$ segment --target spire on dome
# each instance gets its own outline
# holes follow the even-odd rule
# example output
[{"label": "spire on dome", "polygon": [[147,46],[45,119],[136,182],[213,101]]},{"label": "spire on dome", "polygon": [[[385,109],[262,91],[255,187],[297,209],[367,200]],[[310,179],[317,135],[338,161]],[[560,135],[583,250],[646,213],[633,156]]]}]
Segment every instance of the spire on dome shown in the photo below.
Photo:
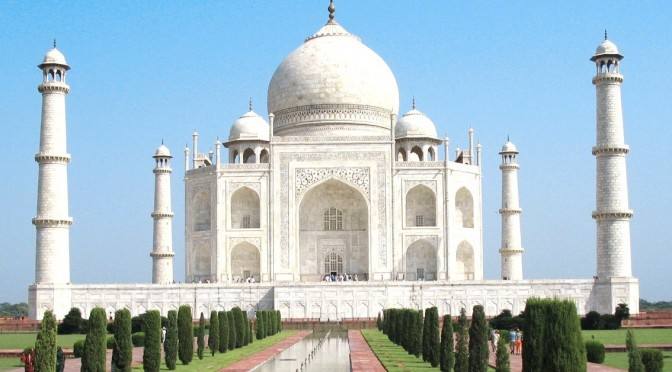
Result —
[{"label": "spire on dome", "polygon": [[414,95],[412,98],[412,109],[415,110],[416,108],[416,103]]},{"label": "spire on dome", "polygon": [[605,28],[604,33],[604,40],[607,40],[608,38],[607,31]]},{"label": "spire on dome", "polygon": [[57,43],[56,45],[56,40],[54,37],[53,42],[53,48],[57,48],[56,47]]},{"label": "spire on dome", "polygon": [[335,6],[333,0],[330,0],[330,3],[328,8],[329,14],[329,23],[332,23],[336,21],[334,21],[335,15]]},{"label": "spire on dome", "polygon": [[248,107],[248,111],[253,111],[253,106],[252,97],[249,97]]}]

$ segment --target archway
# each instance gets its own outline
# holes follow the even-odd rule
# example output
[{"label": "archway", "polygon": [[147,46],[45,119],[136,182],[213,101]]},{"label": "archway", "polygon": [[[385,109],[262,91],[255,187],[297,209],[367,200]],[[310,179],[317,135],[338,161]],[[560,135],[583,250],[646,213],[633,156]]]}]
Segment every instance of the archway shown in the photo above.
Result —
[{"label": "archway", "polygon": [[437,265],[436,248],[429,242],[425,240],[419,240],[412,244],[408,247],[405,255],[406,261],[406,280],[437,280]]},{"label": "archway", "polygon": [[408,160],[411,161],[423,161],[423,154],[422,149],[418,146],[414,146],[411,150],[411,152]]},{"label": "archway", "polygon": [[260,255],[257,247],[247,242],[242,242],[234,247],[231,252],[231,274],[234,281],[243,281],[249,278],[254,278],[255,281],[260,282]]},{"label": "archway", "polygon": [[457,221],[461,222],[461,226],[465,228],[474,228],[474,206],[473,197],[470,191],[467,188],[463,187],[457,191],[455,199],[455,204],[457,215]]},{"label": "archway", "polygon": [[253,149],[249,148],[248,148],[244,151],[243,156],[243,163],[247,164],[250,163],[255,163],[256,161],[256,156]]},{"label": "archway", "polygon": [[191,215],[193,216],[193,230],[197,232],[202,231],[206,231],[211,229],[211,211],[209,193],[205,191],[201,191],[194,198],[192,205]]},{"label": "archway", "polygon": [[456,270],[455,274],[457,280],[472,280],[475,278],[474,259],[474,251],[472,246],[466,241],[462,241],[458,246],[456,254]]},{"label": "archway", "polygon": [[406,195],[406,225],[411,227],[432,226],[436,226],[436,199],[433,190],[424,185],[417,185],[409,190]]},{"label": "archway", "polygon": [[260,200],[258,194],[253,190],[247,187],[241,187],[232,194],[230,206],[231,216],[231,228],[260,228]]},{"label": "archway", "polygon": [[404,149],[402,148],[401,147],[398,151],[397,156],[397,161],[406,161],[406,154]]},{"label": "archway", "polygon": [[319,281],[334,272],[338,275],[343,274],[357,275],[358,280],[368,280],[369,244],[369,220],[368,206],[361,192],[349,185],[338,180],[331,179],[317,185],[306,192],[300,204],[299,213],[299,233],[300,243],[299,256],[301,281]]},{"label": "archway", "polygon": [[264,149],[263,149],[260,154],[260,163],[269,163],[269,155],[268,150]]}]

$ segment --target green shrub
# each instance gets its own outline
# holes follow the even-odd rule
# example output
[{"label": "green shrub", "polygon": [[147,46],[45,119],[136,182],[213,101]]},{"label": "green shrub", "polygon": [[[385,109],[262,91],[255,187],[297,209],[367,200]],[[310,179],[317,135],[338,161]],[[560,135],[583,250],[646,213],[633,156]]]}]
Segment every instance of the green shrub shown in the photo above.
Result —
[{"label": "green shrub", "polygon": [[145,314],[142,314],[134,317],[133,316],[131,320],[132,328],[132,333],[143,332],[143,321],[142,316]]},{"label": "green shrub", "polygon": [[591,340],[585,342],[585,345],[587,361],[592,363],[596,363],[600,364],[604,362],[605,356],[605,348],[603,344],[598,341]]},{"label": "green shrub", "polygon": [[82,325],[83,321],[82,317],[81,312],[77,307],[73,307],[66,315],[58,326],[58,334],[74,334],[82,332]]},{"label": "green shrub", "polygon": [[245,338],[244,320],[242,310],[238,307],[234,307],[231,311],[234,317],[235,331],[236,348],[240,348],[240,347],[244,346]]},{"label": "green shrub", "polygon": [[77,340],[73,345],[73,354],[75,358],[80,358],[83,356],[84,346],[84,340]]},{"label": "green shrub", "polygon": [[114,347],[113,360],[114,367],[113,370],[123,372],[131,372],[132,354],[132,350],[133,346],[131,332],[131,316],[130,311],[126,309],[115,311],[114,326],[114,330],[115,332],[113,337],[115,341]]},{"label": "green shrub", "polygon": [[381,314],[382,313],[378,312],[376,321],[376,325],[378,330],[382,331],[382,325]]},{"label": "green shrub", "polygon": [[233,311],[227,311],[227,319],[229,328],[229,332],[228,349],[231,350],[235,349],[237,344],[237,340],[236,321]]},{"label": "green shrub", "polygon": [[107,322],[105,310],[101,308],[96,307],[90,313],[88,325],[89,329],[85,340],[84,351],[81,361],[81,372],[104,372],[106,361],[106,328]]},{"label": "green shrub", "polygon": [[208,346],[211,352],[211,354],[213,357],[218,350],[219,348],[219,323],[217,311],[211,311],[209,322],[210,331],[208,337]]},{"label": "green shrub", "polygon": [[248,320],[249,332],[249,343],[253,343],[255,338],[254,335],[253,326],[252,322]]},{"label": "green shrub", "polygon": [[488,356],[489,352],[488,345],[488,328],[483,307],[482,305],[477,305],[473,307],[471,324],[469,331],[469,372],[487,372],[488,364]]},{"label": "green shrub", "polygon": [[137,332],[132,334],[132,343],[134,347],[144,347],[145,343],[145,333],[143,332]]},{"label": "green shrub", "polygon": [[629,308],[627,304],[623,303],[619,304],[618,305],[615,309],[614,315],[618,322],[620,327],[622,320],[628,319],[630,316]]},{"label": "green shrub", "polygon": [[34,367],[36,372],[50,372],[55,371],[56,365],[56,321],[52,311],[46,311],[40,324],[40,329],[35,344],[35,362]]},{"label": "green shrub", "polygon": [[159,372],[161,361],[161,317],[159,311],[155,310],[149,310],[143,317],[144,323],[143,327],[145,331],[145,344],[143,352],[143,370],[149,372]]},{"label": "green shrub", "polygon": [[265,338],[265,326],[263,320],[263,314],[264,312],[265,311],[261,310],[256,312],[256,338],[259,340]]},{"label": "green shrub", "polygon": [[181,362],[186,365],[192,361],[194,352],[193,347],[193,326],[192,324],[193,320],[191,307],[187,305],[184,305],[179,307],[178,316],[178,355]]},{"label": "green shrub", "polygon": [[199,321],[199,325],[197,335],[197,354],[198,358],[202,360],[203,359],[205,344],[204,338],[205,336],[205,318],[203,312],[201,312]]},{"label": "green shrub", "polygon": [[169,370],[176,370],[176,365],[178,349],[178,331],[177,312],[174,310],[169,310],[167,320],[168,318],[166,337],[164,341],[164,345],[165,361],[166,365]]},{"label": "green shrub", "polygon": [[423,335],[424,319],[422,311],[415,311],[415,317],[413,335],[413,353],[416,357],[420,357],[422,353],[423,349]]},{"label": "green shrub", "polygon": [[468,329],[469,327],[465,309],[463,307],[460,312],[460,316],[458,320],[457,332],[458,334],[457,339],[457,343],[455,353],[455,372],[467,372],[469,369],[468,338]]},{"label": "green shrub", "polygon": [[430,349],[428,355],[428,360],[432,367],[438,367],[440,360],[440,334],[439,330],[438,309],[435,307],[430,307],[430,319],[428,333],[429,331],[428,341],[428,345]]},{"label": "green shrub", "polygon": [[626,347],[628,354],[628,366],[629,364],[628,372],[646,372],[644,367],[641,356],[640,351],[637,346],[633,331],[628,329],[626,336]]},{"label": "green shrub", "polygon": [[600,322],[601,328],[599,329],[612,330],[619,329],[620,327],[620,320],[615,316],[611,314],[602,314],[600,317]]},{"label": "green shrub", "polygon": [[509,343],[509,333],[510,332],[506,331],[501,333],[497,343],[496,356],[496,365],[495,372],[510,372],[510,368],[509,349],[508,345]]},{"label": "green shrub", "polygon": [[272,315],[271,311],[265,311],[264,313],[265,321],[264,321],[266,329],[265,332],[266,336],[271,336],[274,334],[273,331],[273,324]]},{"label": "green shrub", "polygon": [[452,371],[454,364],[454,353],[453,349],[454,345],[454,341],[452,324],[451,315],[444,315],[443,319],[443,323],[441,335],[440,364],[440,370],[443,372],[448,372]]},{"label": "green shrub", "polygon": [[602,329],[603,326],[601,322],[601,317],[599,313],[595,311],[590,311],[584,316],[586,317],[581,318],[581,325],[582,329],[587,330],[597,330]]},{"label": "green shrub", "polygon": [[106,349],[109,350],[113,350],[115,347],[116,343],[115,339],[113,335],[109,336],[107,336],[106,341]]},{"label": "green shrub", "polygon": [[228,350],[229,336],[229,328],[228,319],[227,315],[225,311],[218,312],[219,332],[219,353],[224,353]]},{"label": "green shrub", "polygon": [[645,372],[662,372],[664,363],[663,360],[663,355],[660,350],[652,349],[641,349],[640,351],[642,363],[643,363]]}]

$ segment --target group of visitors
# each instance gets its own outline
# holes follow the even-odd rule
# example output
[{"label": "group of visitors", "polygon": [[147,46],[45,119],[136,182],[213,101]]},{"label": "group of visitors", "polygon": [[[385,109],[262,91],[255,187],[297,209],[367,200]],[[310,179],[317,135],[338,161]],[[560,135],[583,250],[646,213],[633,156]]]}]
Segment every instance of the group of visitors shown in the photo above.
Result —
[{"label": "group of visitors", "polygon": [[511,354],[519,355],[522,353],[523,333],[517,328],[515,328],[509,332],[509,345]]},{"label": "group of visitors", "polygon": [[[21,354],[20,359],[24,366],[24,372],[35,372],[35,349],[28,349]],[[55,372],[63,372],[65,367],[65,355],[61,347],[58,345],[56,355],[56,365]]]},{"label": "group of visitors", "polygon": [[345,273],[337,275],[333,273],[332,274],[328,274],[324,276],[323,281],[328,282],[340,282],[355,281],[359,281],[358,276],[357,274],[352,275]]}]

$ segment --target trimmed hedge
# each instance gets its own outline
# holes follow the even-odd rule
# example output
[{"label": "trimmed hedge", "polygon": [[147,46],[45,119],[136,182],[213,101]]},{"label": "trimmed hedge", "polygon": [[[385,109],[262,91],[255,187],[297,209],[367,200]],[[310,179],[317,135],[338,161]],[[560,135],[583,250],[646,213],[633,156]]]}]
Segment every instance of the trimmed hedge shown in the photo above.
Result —
[{"label": "trimmed hedge", "polygon": [[109,335],[111,336],[107,336],[106,341],[106,349],[108,350],[112,350],[115,348],[116,342],[116,341],[113,335]]},{"label": "trimmed hedge", "polygon": [[239,307],[234,307],[231,311],[233,315],[235,328],[235,332],[236,348],[239,348],[245,345],[245,327],[243,313]]},{"label": "trimmed hedge", "polygon": [[509,345],[508,331],[506,332],[502,332],[497,343],[496,356],[496,365],[495,372],[510,372]]},{"label": "trimmed hedge", "polygon": [[219,332],[219,352],[224,353],[228,350],[229,338],[229,326],[228,319],[227,315],[225,311],[218,312]]},{"label": "trimmed hedge", "polygon": [[482,305],[475,305],[473,309],[469,334],[469,372],[487,372],[488,366],[488,357],[489,353],[488,342],[488,326],[485,317],[484,309]]},{"label": "trimmed hedge", "polygon": [[656,349],[641,349],[640,353],[645,372],[662,372],[664,363],[663,359],[663,355],[661,351]]},{"label": "trimmed hedge", "polygon": [[210,329],[208,337],[208,346],[211,352],[211,354],[213,357],[218,350],[219,348],[219,333],[220,335],[218,315],[217,311],[211,311],[210,316],[209,323]]},{"label": "trimmed hedge", "polygon": [[58,334],[75,334],[84,332],[82,326],[84,321],[81,312],[79,308],[73,307],[63,319],[61,323],[57,327]]},{"label": "trimmed hedge", "polygon": [[166,365],[169,370],[176,370],[176,365],[178,349],[178,332],[177,315],[177,311],[171,309],[168,313],[168,317],[166,337],[164,341],[164,349],[165,357],[164,357]]},{"label": "trimmed hedge", "polygon": [[143,370],[149,372],[159,372],[161,361],[161,317],[158,310],[150,310],[143,315],[143,327],[145,331],[145,344],[143,352]]},{"label": "trimmed hedge", "polygon": [[585,341],[586,356],[588,362],[602,364],[605,358],[605,349],[604,344],[598,341],[593,340]]},{"label": "trimmed hedge", "polygon": [[231,350],[235,349],[237,344],[237,339],[236,323],[233,311],[227,311],[226,314],[227,314],[227,318],[229,329],[228,349]]},{"label": "trimmed hedge", "polygon": [[455,371],[460,372],[469,371],[468,339],[468,330],[469,326],[466,314],[466,309],[462,308],[460,314],[458,321],[457,332],[457,342],[455,350]]},{"label": "trimmed hedge", "polygon": [[184,305],[179,307],[178,314],[178,355],[180,360],[184,365],[188,365],[192,361],[194,352],[193,347],[193,328],[192,323],[193,319],[192,314],[191,307],[187,305]]},{"label": "trimmed hedge", "polygon": [[444,315],[443,319],[443,323],[441,335],[440,364],[440,370],[444,372],[452,371],[454,364],[454,338],[453,333],[452,320],[450,315]]},{"label": "trimmed hedge", "polygon": [[112,362],[114,366],[113,371],[130,372],[132,368],[132,350],[133,346],[131,330],[131,312],[127,309],[123,309],[115,312],[114,327],[113,326],[115,332],[113,337],[115,342]]},{"label": "trimmed hedge", "polygon": [[205,343],[204,336],[205,338],[205,318],[203,312],[201,312],[200,315],[199,322],[199,326],[197,330],[197,354],[198,358],[202,360],[204,355]]}]

